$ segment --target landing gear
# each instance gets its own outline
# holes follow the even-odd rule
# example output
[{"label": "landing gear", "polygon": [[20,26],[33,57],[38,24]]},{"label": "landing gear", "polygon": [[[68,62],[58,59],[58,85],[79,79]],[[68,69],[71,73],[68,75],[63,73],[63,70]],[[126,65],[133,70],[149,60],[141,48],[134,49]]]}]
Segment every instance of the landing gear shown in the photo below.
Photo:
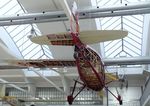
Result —
[{"label": "landing gear", "polygon": [[67,98],[67,100],[70,106],[71,104],[72,106],[72,102],[74,101],[73,95],[69,95]]},{"label": "landing gear", "polygon": [[[75,81],[75,82],[72,92],[68,97],[67,95],[67,100],[69,104],[69,105],[73,105],[72,104],[74,100],[81,92],[82,90],[83,92],[83,90],[86,86],[80,82],[76,80]],[[79,92],[74,96],[73,96],[75,89],[77,83],[82,84],[80,85],[84,85],[83,86]]]},{"label": "landing gear", "polygon": [[118,100],[120,105],[124,104],[123,103],[120,95],[118,95],[117,100]]},{"label": "landing gear", "polygon": [[123,103],[121,99],[119,102],[120,105],[123,105]]},{"label": "landing gear", "polygon": [[123,105],[123,102],[121,97],[118,93],[118,97],[113,94],[108,88],[109,87],[105,87],[105,89],[113,95],[118,101],[120,105]]}]

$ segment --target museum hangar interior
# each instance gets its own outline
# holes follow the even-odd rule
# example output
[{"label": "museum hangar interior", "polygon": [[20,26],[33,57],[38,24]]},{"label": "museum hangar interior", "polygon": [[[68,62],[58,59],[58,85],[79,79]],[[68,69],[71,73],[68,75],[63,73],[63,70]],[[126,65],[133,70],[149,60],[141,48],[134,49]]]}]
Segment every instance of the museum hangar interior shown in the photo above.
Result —
[{"label": "museum hangar interior", "polygon": [[[57,106],[64,105],[68,106],[67,97],[73,90],[75,95],[81,90],[83,85],[85,85],[85,89],[74,98],[72,105],[75,106],[79,105],[84,106],[86,105],[93,106],[97,105],[102,106],[119,106],[117,95],[120,95],[124,106],[150,106],[150,71],[149,67],[150,61],[150,7],[150,0],[38,0],[0,0],[0,50],[0,106],[48,106],[55,105]],[[26,60],[35,60],[38,62],[44,59],[47,60],[74,60],[76,59],[74,55],[75,45],[69,46],[64,44],[62,45],[57,42],[53,42],[54,44],[41,45],[34,43],[29,39],[32,37],[36,37],[51,34],[55,36],[55,34],[59,34],[63,32],[72,33],[72,28],[79,32],[79,39],[80,37],[80,32],[108,30],[109,31],[118,30],[123,31],[127,31],[128,33],[126,37],[120,39],[96,43],[87,45],[95,50],[101,57],[102,62],[103,60],[105,73],[113,77],[111,83],[104,85],[102,91],[94,91],[88,87],[84,81],[82,82],[78,65],[71,68],[72,63],[67,63],[62,67],[50,67],[42,63],[41,67],[34,67],[34,64],[28,64],[24,67],[13,65],[19,60],[25,61]],[[77,18],[79,18],[79,26],[80,30],[77,30],[76,25]],[[78,17],[74,16],[73,17],[74,8],[77,13]],[[91,34],[89,41],[93,39],[94,34]],[[107,65],[108,62],[115,63],[114,65]],[[93,82],[92,77],[89,77],[90,81]],[[91,65],[89,61],[85,60],[90,65]],[[77,3],[73,9],[74,3]],[[76,81],[78,84],[74,87]],[[71,23],[72,27],[69,27]],[[67,38],[67,35],[63,35]],[[63,63],[59,64],[63,66]],[[53,62],[52,64],[57,64]],[[108,88],[110,92],[108,92]]]}]

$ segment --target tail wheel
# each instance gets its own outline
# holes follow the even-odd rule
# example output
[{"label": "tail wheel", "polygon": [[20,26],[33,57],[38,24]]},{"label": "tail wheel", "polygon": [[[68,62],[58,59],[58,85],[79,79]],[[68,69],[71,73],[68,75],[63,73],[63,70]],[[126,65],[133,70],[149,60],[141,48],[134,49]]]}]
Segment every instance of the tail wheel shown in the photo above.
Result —
[{"label": "tail wheel", "polygon": [[74,99],[72,95],[69,95],[67,98],[67,100],[70,106],[71,104],[72,106],[72,103]]}]

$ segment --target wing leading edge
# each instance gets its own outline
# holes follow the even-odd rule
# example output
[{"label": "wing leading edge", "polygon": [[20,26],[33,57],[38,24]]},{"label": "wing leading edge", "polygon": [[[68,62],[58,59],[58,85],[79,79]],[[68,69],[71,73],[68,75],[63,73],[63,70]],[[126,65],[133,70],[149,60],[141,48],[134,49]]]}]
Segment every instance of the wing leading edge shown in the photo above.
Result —
[{"label": "wing leading edge", "polygon": [[[48,59],[41,59],[37,60],[3,60],[6,62],[12,65],[17,66],[21,68],[29,67],[38,68],[55,68],[70,67],[75,67],[76,66],[76,62],[73,60],[62,60]],[[14,67],[12,66],[11,66],[12,68]],[[3,68],[4,70],[4,67]]]},{"label": "wing leading edge", "polygon": [[[0,60],[6,63],[8,63],[11,65],[0,65],[0,69],[17,69],[15,68],[19,69],[31,67],[38,68],[56,68],[71,67],[76,67],[76,63],[75,60],[64,60],[48,59],[40,59],[36,60]],[[105,64],[105,66],[111,66],[126,65],[133,65],[146,64],[150,64],[150,58],[148,57],[136,58],[138,57],[135,57],[131,58],[124,58],[108,59],[103,59],[103,61]]]}]

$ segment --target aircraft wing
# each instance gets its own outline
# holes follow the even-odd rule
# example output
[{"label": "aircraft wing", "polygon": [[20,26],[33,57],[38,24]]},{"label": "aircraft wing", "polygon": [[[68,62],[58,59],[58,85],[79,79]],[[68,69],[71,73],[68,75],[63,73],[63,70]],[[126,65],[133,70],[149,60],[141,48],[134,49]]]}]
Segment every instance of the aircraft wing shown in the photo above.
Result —
[{"label": "aircraft wing", "polygon": [[85,44],[93,44],[103,42],[112,40],[121,39],[128,35],[128,32],[127,31],[117,30],[89,30],[87,31],[81,31],[79,35],[80,40]]},{"label": "aircraft wing", "polygon": [[7,69],[27,69],[29,67],[24,66],[20,66],[12,65],[0,65],[0,69],[2,70]]},{"label": "aircraft wing", "polygon": [[29,67],[38,68],[55,68],[70,67],[75,67],[76,65],[76,64],[75,60],[64,60],[48,59],[38,59],[34,60],[4,60],[6,63],[11,64],[7,66],[7,65],[0,66],[0,69],[9,69],[7,68],[12,69],[16,69],[14,68],[18,69],[29,68]]},{"label": "aircraft wing", "polygon": [[[45,59],[36,59],[34,60],[1,60],[2,63],[7,63],[10,65],[0,65],[0,69],[21,69],[30,67],[39,68],[54,68],[69,67],[76,67],[76,63],[75,60],[71,59],[73,60],[67,60]],[[104,65],[107,66],[111,66],[126,65],[135,65],[150,64],[150,58],[148,57],[141,57],[143,58],[139,57],[140,58],[136,57],[131,57],[133,58],[129,57],[131,58],[124,58],[108,59],[103,59]]]},{"label": "aircraft wing", "polygon": [[56,34],[50,34],[41,36],[29,37],[32,42],[37,44],[44,45],[56,45],[69,46],[73,46],[74,45],[72,39],[71,34],[69,33],[60,33]]},{"label": "aircraft wing", "polygon": [[[79,35],[79,39],[85,44],[91,44],[103,42],[111,40],[121,39],[125,37],[125,35],[126,37],[128,33],[127,31],[117,30],[90,30],[88,31],[80,31]],[[73,46],[74,44],[73,42],[71,33],[68,32],[66,33],[51,34],[39,36],[30,37],[30,40],[34,43],[42,45],[56,45],[69,46]]]}]

